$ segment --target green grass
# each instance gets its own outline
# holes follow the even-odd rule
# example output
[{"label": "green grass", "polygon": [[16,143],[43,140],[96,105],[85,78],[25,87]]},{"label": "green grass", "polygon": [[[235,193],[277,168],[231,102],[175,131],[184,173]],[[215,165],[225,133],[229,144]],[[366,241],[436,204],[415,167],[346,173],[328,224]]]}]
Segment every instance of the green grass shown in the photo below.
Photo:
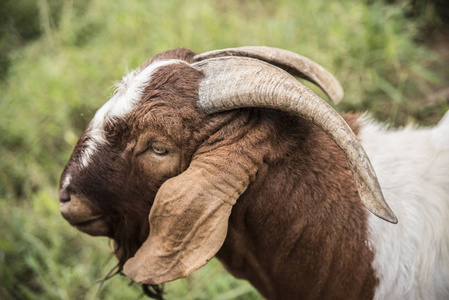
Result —
[{"label": "green grass", "polygon": [[[95,112],[106,100],[112,91],[111,86],[129,69],[135,68],[158,52],[177,47],[186,47],[198,52],[245,45],[263,45],[283,48],[303,54],[320,63],[337,76],[345,88],[345,99],[337,108],[342,111],[371,111],[374,116],[397,126],[414,121],[424,124],[434,124],[449,107],[443,98],[426,103],[427,95],[448,83],[448,74],[438,73],[439,61],[436,55],[415,42],[419,22],[405,18],[403,5],[388,6],[379,1],[371,5],[355,0],[328,1],[322,0],[308,1],[286,0],[259,1],[255,0],[239,1],[134,1],[116,0],[69,1],[23,0],[18,4],[33,8],[29,18],[35,18],[38,28],[32,39],[15,44],[15,48],[0,48],[7,53],[8,65],[0,83],[0,251],[0,299],[133,299],[141,295],[138,285],[128,286],[128,278],[117,276],[105,283],[98,293],[99,282],[115,264],[114,258],[107,262],[111,247],[106,239],[88,237],[70,227],[58,213],[57,188],[59,176],[78,138]],[[186,279],[166,284],[167,299],[257,299],[261,297],[244,281],[237,281],[225,272],[217,261],[213,261]],[[11,30],[10,41],[17,40]]]}]

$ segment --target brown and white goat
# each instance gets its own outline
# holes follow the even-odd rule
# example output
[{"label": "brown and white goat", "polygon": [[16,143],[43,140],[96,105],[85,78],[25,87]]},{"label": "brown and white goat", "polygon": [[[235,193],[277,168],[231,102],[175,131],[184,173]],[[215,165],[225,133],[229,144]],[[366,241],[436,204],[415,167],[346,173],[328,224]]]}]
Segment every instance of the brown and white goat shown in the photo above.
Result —
[{"label": "brown and white goat", "polygon": [[[152,286],[186,276],[217,256],[234,276],[247,279],[268,299],[446,299],[449,295],[449,236],[447,222],[449,215],[449,138],[447,121],[433,129],[387,132],[364,117],[354,114],[341,117],[330,106],[290,75],[300,76],[319,85],[335,103],[343,96],[342,88],[334,77],[317,64],[302,56],[283,50],[265,47],[243,47],[209,52],[197,55],[186,49],[171,50],[158,55],[139,68],[124,77],[115,94],[97,113],[78,143],[61,177],[60,191],[61,213],[70,224],[91,235],[103,235],[114,239],[119,266],[134,281]],[[401,221],[396,226],[381,219],[397,224],[396,217],[384,200],[375,172],[359,140],[365,145],[372,158],[386,197]]]}]

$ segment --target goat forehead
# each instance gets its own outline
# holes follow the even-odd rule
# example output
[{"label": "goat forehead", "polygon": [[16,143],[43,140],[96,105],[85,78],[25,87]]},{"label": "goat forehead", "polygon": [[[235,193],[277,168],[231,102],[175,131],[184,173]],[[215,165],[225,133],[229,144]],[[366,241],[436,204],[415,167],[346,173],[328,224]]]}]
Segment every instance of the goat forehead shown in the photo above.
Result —
[{"label": "goat forehead", "polygon": [[172,59],[170,60],[162,60],[154,62],[143,69],[137,69],[130,72],[123,77],[122,81],[117,84],[115,93],[96,113],[90,124],[88,129],[85,134],[85,141],[80,158],[81,167],[87,167],[100,146],[107,144],[106,136],[104,129],[107,124],[115,119],[120,119],[125,117],[132,112],[141,99],[145,88],[152,79],[153,75],[159,68],[174,64],[187,63],[184,61]]}]

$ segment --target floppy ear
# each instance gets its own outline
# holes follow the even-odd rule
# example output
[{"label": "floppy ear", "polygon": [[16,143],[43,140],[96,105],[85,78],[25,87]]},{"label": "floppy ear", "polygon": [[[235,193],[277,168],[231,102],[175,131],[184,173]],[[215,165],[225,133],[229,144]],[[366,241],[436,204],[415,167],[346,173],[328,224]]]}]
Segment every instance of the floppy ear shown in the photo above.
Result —
[{"label": "floppy ear", "polygon": [[254,178],[258,168],[255,158],[241,153],[232,152],[231,149],[219,148],[195,158],[187,170],[176,177],[169,179],[162,185],[157,194],[149,216],[150,228],[150,235],[133,257],[124,264],[124,273],[134,281],[147,284],[158,284],[184,277],[203,266],[216,254],[221,247],[227,234],[228,220],[232,207]]}]

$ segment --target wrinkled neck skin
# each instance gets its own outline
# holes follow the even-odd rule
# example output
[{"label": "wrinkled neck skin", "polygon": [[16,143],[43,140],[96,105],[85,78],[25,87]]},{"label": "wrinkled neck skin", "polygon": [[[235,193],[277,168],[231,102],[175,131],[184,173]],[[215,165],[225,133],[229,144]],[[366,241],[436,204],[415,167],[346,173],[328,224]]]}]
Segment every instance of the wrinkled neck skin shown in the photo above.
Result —
[{"label": "wrinkled neck skin", "polygon": [[[265,137],[269,146],[265,150],[263,164],[254,181],[233,207],[229,222],[228,232],[225,242],[217,255],[231,274],[239,278],[247,279],[268,299],[369,299],[373,298],[377,280],[372,268],[373,254],[367,241],[367,223],[368,213],[361,203],[350,171],[345,158],[341,151],[321,130],[307,122],[278,112],[263,109],[252,125],[253,129],[269,130],[270,134]],[[349,115],[344,118],[357,134],[358,128],[358,116]]]}]

